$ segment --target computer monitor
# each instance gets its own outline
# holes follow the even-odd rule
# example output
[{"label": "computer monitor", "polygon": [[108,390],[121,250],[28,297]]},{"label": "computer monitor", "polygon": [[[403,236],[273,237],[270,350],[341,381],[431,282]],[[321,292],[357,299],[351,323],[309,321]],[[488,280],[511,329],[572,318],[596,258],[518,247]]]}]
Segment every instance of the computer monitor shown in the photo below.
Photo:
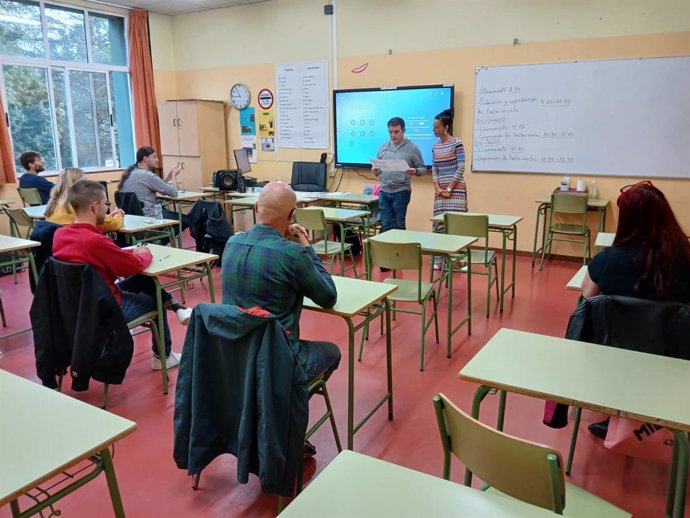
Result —
[{"label": "computer monitor", "polygon": [[245,173],[251,172],[251,167],[247,153],[245,149],[235,149],[233,151],[237,166],[237,167],[242,174],[247,174]]}]

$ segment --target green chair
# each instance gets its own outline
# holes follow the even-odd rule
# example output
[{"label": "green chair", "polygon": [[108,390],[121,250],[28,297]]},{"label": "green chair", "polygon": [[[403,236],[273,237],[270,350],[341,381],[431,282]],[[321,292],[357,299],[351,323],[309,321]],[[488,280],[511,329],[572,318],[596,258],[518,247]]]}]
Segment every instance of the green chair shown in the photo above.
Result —
[{"label": "green chair", "polygon": [[[542,270],[545,256],[548,247],[548,255],[550,256],[553,241],[583,243],[584,247],[583,260],[583,264],[586,264],[590,256],[590,231],[587,225],[587,208],[588,198],[586,194],[565,194],[553,193],[551,197],[551,207],[546,241],[543,246],[540,267],[540,271]],[[573,224],[554,222],[554,216],[556,213],[577,215],[581,216],[582,220],[581,224]],[[579,238],[583,238],[581,242]]]},{"label": "green chair", "polygon": [[[317,233],[321,233],[322,239],[312,243],[312,247],[317,255],[328,258],[331,274],[333,270],[336,255],[341,257],[341,275],[344,276],[347,270],[352,269],[356,279],[357,276],[356,267],[354,257],[352,253],[352,245],[348,243],[328,240],[328,233],[326,221],[323,210],[299,208],[295,210],[295,222],[302,226],[313,234]],[[344,261],[344,255],[346,252],[349,256],[352,264],[346,268]]]},{"label": "green chair", "polygon": [[[496,288],[497,299],[500,303],[500,296],[498,282],[497,258],[495,252],[489,249],[488,245],[489,239],[489,230],[488,215],[476,214],[444,213],[444,220],[445,233],[449,234],[476,237],[484,240],[481,248],[470,250],[469,260],[472,265],[471,273],[488,276],[487,293],[486,317],[489,318],[491,301],[491,288],[494,284]],[[453,263],[466,256],[462,255],[457,259],[451,257],[450,263],[445,263],[444,267],[449,268],[448,275],[452,274]],[[487,271],[477,271],[473,265],[483,265]],[[467,274],[467,267],[463,266],[460,271]]]},{"label": "green chair", "polygon": [[38,206],[43,204],[40,194],[37,188],[18,188],[18,192],[21,199],[23,203],[24,207],[29,206]]},{"label": "green chair", "polygon": [[[396,285],[398,289],[387,297],[392,303],[390,311],[416,314],[421,316],[420,359],[420,371],[423,371],[425,338],[426,332],[434,321],[436,342],[439,343],[438,332],[437,307],[437,299],[433,283],[422,281],[422,258],[421,245],[417,243],[386,243],[373,240],[365,240],[365,258],[367,270],[367,279],[371,280],[373,268],[377,266],[393,270],[393,277],[384,279],[384,283]],[[417,280],[398,279],[396,270],[407,270],[417,270]],[[421,306],[420,310],[396,307],[397,302],[414,302]],[[430,299],[433,304],[433,312],[427,320],[427,304]],[[360,346],[360,359],[363,346],[363,340]]]},{"label": "green chair", "polygon": [[10,234],[14,237],[28,239],[32,232],[34,226],[34,222],[26,213],[23,209],[15,209],[5,208],[4,211],[7,215],[9,219],[10,229]]},{"label": "green chair", "polygon": [[580,488],[565,481],[561,455],[558,451],[550,447],[511,436],[490,427],[469,416],[456,406],[444,394],[437,394],[433,399],[444,455],[443,479],[450,480],[451,452],[466,466],[465,485],[470,486],[473,472],[488,485],[485,489],[548,509],[560,515],[565,509],[569,516],[582,516],[602,518],[631,518],[630,514],[602,499]]}]

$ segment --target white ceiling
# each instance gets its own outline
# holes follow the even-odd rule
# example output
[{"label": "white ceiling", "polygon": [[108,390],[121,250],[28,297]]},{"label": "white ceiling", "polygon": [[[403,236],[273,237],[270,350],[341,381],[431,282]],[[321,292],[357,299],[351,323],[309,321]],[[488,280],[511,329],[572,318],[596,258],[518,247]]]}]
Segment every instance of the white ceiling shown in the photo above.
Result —
[{"label": "white ceiling", "polygon": [[91,0],[98,3],[127,8],[140,8],[150,12],[168,15],[174,15],[208,10],[226,7],[262,2],[268,0]]}]

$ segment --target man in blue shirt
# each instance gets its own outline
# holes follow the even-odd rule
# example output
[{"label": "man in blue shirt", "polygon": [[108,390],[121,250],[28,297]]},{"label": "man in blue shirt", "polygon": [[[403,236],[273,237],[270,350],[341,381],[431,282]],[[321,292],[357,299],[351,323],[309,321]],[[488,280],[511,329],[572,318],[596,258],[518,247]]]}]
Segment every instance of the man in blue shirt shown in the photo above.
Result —
[{"label": "man in blue shirt", "polygon": [[20,157],[20,162],[26,171],[20,178],[19,183],[19,188],[36,188],[39,192],[41,199],[43,205],[47,204],[50,196],[50,192],[54,185],[53,183],[37,174],[45,170],[44,162],[40,154],[34,151],[26,151]]}]

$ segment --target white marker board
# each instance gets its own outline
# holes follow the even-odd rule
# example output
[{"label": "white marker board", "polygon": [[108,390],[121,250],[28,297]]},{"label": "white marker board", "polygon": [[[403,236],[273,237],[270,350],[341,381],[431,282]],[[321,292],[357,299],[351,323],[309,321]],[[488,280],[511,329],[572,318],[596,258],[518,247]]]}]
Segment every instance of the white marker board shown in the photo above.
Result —
[{"label": "white marker board", "polygon": [[674,57],[479,67],[476,73],[475,121],[472,157],[472,171],[520,172],[690,178],[690,56]]}]

